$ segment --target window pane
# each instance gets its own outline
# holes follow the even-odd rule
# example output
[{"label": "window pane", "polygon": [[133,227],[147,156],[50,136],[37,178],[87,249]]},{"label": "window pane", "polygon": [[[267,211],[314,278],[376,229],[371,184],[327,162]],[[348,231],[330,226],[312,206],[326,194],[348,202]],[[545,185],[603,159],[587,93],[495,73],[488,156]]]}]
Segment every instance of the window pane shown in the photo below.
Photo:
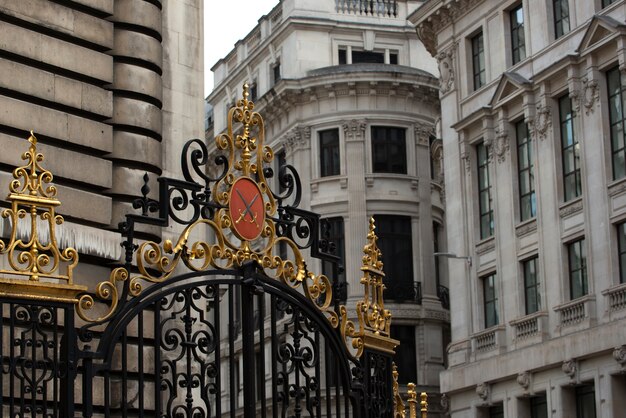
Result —
[{"label": "window pane", "polygon": [[568,244],[568,252],[570,287],[570,296],[572,300],[587,294],[588,288],[587,282],[586,261],[586,255],[584,239]]},{"label": "window pane", "polygon": [[[404,216],[376,215],[375,217],[377,234],[379,238],[377,242],[382,254],[382,259],[384,266],[385,274],[384,283],[386,287],[384,292],[385,300],[406,301],[413,301],[417,300],[415,280],[413,275],[411,218]],[[397,261],[402,259],[402,263]]]},{"label": "window pane", "polygon": [[[345,270],[345,244],[344,223],[342,217],[327,218],[329,228],[327,240],[334,244],[334,250],[333,254],[338,256],[340,259],[339,263]],[[324,261],[322,264],[322,273],[332,280],[333,282],[336,278],[338,282],[345,282],[345,271],[338,271],[335,278],[334,264],[330,262]]]},{"label": "window pane", "polygon": [[485,324],[485,328],[489,328],[498,324],[497,305],[497,295],[495,285],[495,275],[494,274],[482,278],[483,284],[483,294],[484,308]]},{"label": "window pane", "polygon": [[619,263],[620,279],[620,283],[626,283],[626,222],[621,224],[617,225],[618,245]]},{"label": "window pane", "polygon": [[391,337],[400,341],[400,345],[396,349],[394,359],[399,371],[398,381],[400,384],[404,384],[417,381],[416,343],[415,342],[415,327],[411,326],[404,326],[392,325],[390,330],[391,334]]},{"label": "window pane", "polygon": [[379,173],[390,173],[407,174],[406,148],[406,129],[393,127],[380,127],[374,126],[371,128],[373,163],[373,171]]},{"label": "window pane", "polygon": [[319,132],[320,148],[321,177],[336,175],[340,174],[339,145],[339,133],[338,129],[332,129]]}]

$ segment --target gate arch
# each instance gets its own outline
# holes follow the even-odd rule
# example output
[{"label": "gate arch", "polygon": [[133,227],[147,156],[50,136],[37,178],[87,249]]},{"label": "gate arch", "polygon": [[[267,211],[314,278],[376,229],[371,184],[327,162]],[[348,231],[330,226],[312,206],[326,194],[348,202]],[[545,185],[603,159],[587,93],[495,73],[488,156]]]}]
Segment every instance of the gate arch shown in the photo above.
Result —
[{"label": "gate arch", "polygon": [[[320,312],[300,293],[250,265],[237,271],[192,272],[172,278],[166,286],[153,286],[117,314],[98,339],[98,348],[93,352],[85,351],[80,354],[89,358],[85,367],[92,367],[93,375],[86,378],[83,392],[103,390],[104,416],[134,416],[138,411],[160,417],[186,417],[257,416],[279,417],[286,416],[337,417],[360,416],[351,386],[351,361],[338,332]],[[262,331],[254,322],[254,314],[262,296],[270,307],[267,324]],[[143,327],[143,335],[160,334],[162,338],[141,338],[133,341],[133,333],[128,331],[139,316],[147,317],[153,316]],[[132,375],[127,374],[119,386],[110,376],[128,369],[128,359],[135,351],[144,358],[137,362]],[[241,298],[240,313],[243,324],[240,335],[233,335],[232,319],[237,298]],[[94,386],[90,377],[103,379],[104,387]],[[134,393],[134,384],[147,390]],[[244,349],[254,347],[250,355]],[[222,319],[231,318],[226,325]]]}]

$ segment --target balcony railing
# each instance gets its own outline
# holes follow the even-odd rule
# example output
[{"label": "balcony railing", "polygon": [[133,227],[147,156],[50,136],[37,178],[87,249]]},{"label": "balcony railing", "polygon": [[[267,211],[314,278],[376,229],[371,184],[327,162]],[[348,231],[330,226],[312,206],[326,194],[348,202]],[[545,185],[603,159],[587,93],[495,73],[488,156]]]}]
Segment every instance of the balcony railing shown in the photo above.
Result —
[{"label": "balcony railing", "polygon": [[337,11],[341,13],[361,15],[381,17],[397,17],[398,9],[397,0],[336,0]]},{"label": "balcony railing", "polygon": [[449,289],[445,286],[441,285],[437,285],[437,295],[441,303],[443,308],[449,310],[450,308]]},{"label": "balcony railing", "polygon": [[394,282],[390,280],[389,282],[385,282],[385,286],[384,297],[385,301],[394,302],[413,302],[421,304],[422,298],[422,291],[421,282]]},{"label": "balcony railing", "polygon": [[506,345],[505,340],[505,325],[498,325],[477,333],[472,336],[472,348],[474,352],[478,353],[496,350],[500,350],[504,349]]},{"label": "balcony railing", "polygon": [[520,341],[530,339],[534,337],[541,337],[546,331],[547,312],[543,311],[539,311],[511,321],[510,324],[514,330],[514,339],[519,342]]},{"label": "balcony railing", "polygon": [[620,311],[626,309],[626,283],[624,283],[613,287],[602,292],[603,295],[608,298],[608,308],[609,312],[613,312]]},{"label": "balcony railing", "polygon": [[587,295],[580,298],[565,303],[554,308],[554,309],[559,315],[559,322],[561,327],[569,327],[577,324],[586,323],[590,326],[590,322],[593,318],[593,310],[592,305],[595,301],[595,297],[592,295]]}]

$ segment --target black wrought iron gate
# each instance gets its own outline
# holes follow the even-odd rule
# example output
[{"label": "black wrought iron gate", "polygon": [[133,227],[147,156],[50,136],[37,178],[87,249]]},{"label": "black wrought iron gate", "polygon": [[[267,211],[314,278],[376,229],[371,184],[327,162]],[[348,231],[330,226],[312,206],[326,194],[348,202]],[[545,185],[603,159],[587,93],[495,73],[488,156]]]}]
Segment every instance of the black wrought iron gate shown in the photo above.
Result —
[{"label": "black wrought iron gate", "polygon": [[[8,242],[0,241],[0,255],[5,255],[10,268],[0,268],[0,311],[2,322],[0,337],[0,411],[3,417],[169,417],[173,418],[244,417],[404,417],[404,404],[393,379],[392,361],[397,341],[390,338],[391,313],[384,308],[381,258],[372,218],[361,266],[363,297],[351,312],[337,301],[341,283],[309,271],[303,254],[336,262],[332,244],[325,238],[327,231],[319,215],[299,208],[302,187],[294,167],[281,165],[274,182],[280,192],[271,191],[273,151],[264,145],[263,121],[249,100],[244,86],[244,98],[229,112],[228,131],[216,138],[216,149],[225,153],[210,160],[207,146],[200,140],[190,140],[183,149],[181,167],[184,180],[159,178],[159,200],[150,200],[147,175],[141,197],[132,204],[142,214],[129,214],[121,227],[126,260],[92,290],[75,282],[72,273],[78,262],[78,251],[58,248],[54,230],[64,220],[54,212],[59,203],[50,172],[42,169],[35,136],[31,133],[29,150],[22,156],[28,164],[15,170],[8,200],[12,206],[1,213],[13,228]],[[176,242],[152,240],[140,231],[142,223],[167,228],[172,221],[182,230]],[[415,391],[409,400],[410,417],[417,416]],[[18,229],[21,219],[30,220],[30,233]],[[40,237],[41,223],[47,224],[48,238]],[[232,128],[233,121],[243,125],[238,134]]]}]

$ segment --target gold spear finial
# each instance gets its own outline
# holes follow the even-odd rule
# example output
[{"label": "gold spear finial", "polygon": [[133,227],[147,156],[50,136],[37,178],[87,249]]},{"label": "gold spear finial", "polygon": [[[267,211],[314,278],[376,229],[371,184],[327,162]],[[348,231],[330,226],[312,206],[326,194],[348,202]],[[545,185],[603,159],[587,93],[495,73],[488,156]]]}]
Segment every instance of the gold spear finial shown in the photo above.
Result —
[{"label": "gold spear finial", "polygon": [[417,415],[417,394],[415,390],[416,385],[413,383],[408,383],[408,389],[407,393],[408,395],[409,413],[409,417],[412,418],[418,418]]},{"label": "gold spear finial", "polygon": [[428,405],[427,400],[428,396],[426,392],[421,392],[420,397],[421,399],[420,404],[421,418],[427,418],[427,412]]}]

